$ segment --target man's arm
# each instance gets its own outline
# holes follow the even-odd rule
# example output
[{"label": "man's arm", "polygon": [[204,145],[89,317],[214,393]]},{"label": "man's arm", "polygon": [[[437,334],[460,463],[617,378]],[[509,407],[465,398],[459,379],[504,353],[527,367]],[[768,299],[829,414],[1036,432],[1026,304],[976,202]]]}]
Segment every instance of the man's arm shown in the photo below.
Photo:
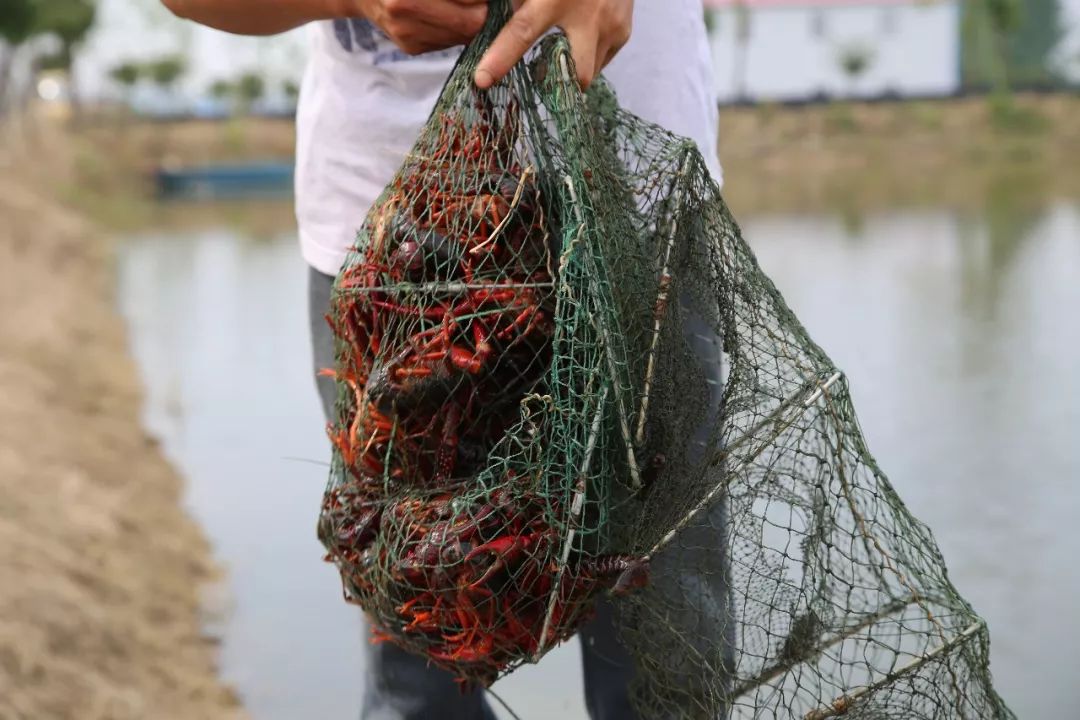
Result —
[{"label": "man's arm", "polygon": [[227,32],[248,35],[271,35],[289,30],[312,21],[348,17],[365,17],[377,24],[402,50],[411,54],[418,54],[466,43],[480,30],[486,17],[488,0],[162,0],[163,4],[176,15]]},{"label": "man's arm", "polygon": [[162,0],[163,4],[177,16],[228,32],[247,35],[271,35],[289,30],[312,21],[358,14],[349,6],[357,4],[354,0],[275,0],[271,3],[264,0]]},{"label": "man's arm", "polygon": [[[487,13],[488,0],[161,0],[175,15],[228,32],[251,35],[276,34],[316,20],[349,17],[364,17],[375,23],[406,53],[418,54],[466,43],[481,29]],[[538,38],[554,26],[562,27],[568,37],[581,84],[586,87],[630,37],[633,0],[513,0],[517,10],[481,61],[476,74],[477,85],[485,89],[501,79]]]}]

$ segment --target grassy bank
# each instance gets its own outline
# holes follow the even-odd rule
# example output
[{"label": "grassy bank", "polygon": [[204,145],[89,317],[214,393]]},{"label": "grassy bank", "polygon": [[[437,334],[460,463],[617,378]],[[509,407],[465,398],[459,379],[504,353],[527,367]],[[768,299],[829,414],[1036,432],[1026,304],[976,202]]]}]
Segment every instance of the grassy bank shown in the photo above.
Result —
[{"label": "grassy bank", "polygon": [[100,227],[66,201],[66,189],[80,177],[73,147],[63,133],[0,144],[0,396],[0,643],[0,718],[26,720],[53,718],[215,720],[242,716],[238,702],[216,676],[214,644],[201,635],[199,587],[215,575],[207,542],[181,507],[182,482],[140,425],[141,391],[139,374],[128,355],[123,325],[114,308],[111,247]]},{"label": "grassy bank", "polygon": [[58,199],[112,231],[123,232],[164,226],[180,229],[226,223],[260,234],[291,226],[295,221],[290,204],[272,200],[216,203],[161,203],[156,200],[153,170],[163,166],[240,162],[293,157],[295,128],[291,122],[276,120],[238,119],[226,122],[204,121],[165,123],[128,121],[86,125],[76,133],[45,129],[34,142],[39,151],[57,142],[63,143],[64,152],[46,150],[31,170],[39,181],[50,185]]},{"label": "grassy bank", "polygon": [[[939,205],[981,209],[1007,195],[1011,203],[1043,202],[1049,197],[1080,197],[1080,164],[1069,160],[1080,155],[1080,95],[1021,95],[1006,109],[985,98],[868,104],[850,103],[801,107],[760,106],[722,109],[720,124],[720,153],[726,176],[725,196],[738,216],[800,212],[853,213],[908,206]],[[63,194],[72,204],[114,227],[135,227],[162,222],[197,223],[222,220],[282,227],[293,221],[285,204],[251,208],[250,202],[207,209],[189,205],[179,214],[148,200],[147,171],[163,163],[188,163],[292,157],[294,125],[282,120],[238,120],[227,122],[145,123],[111,124],[88,128],[76,146]]]},{"label": "grassy bank", "polygon": [[1080,164],[1070,160],[1080,155],[1080,96],[1018,96],[1012,108],[1003,108],[983,98],[914,103],[840,104],[799,108],[762,107],[725,109],[721,116],[721,156],[727,180],[724,194],[738,217],[766,213],[871,211],[878,209],[931,204],[981,209],[1007,195],[1013,203],[1042,201],[1051,196],[1080,197]]}]

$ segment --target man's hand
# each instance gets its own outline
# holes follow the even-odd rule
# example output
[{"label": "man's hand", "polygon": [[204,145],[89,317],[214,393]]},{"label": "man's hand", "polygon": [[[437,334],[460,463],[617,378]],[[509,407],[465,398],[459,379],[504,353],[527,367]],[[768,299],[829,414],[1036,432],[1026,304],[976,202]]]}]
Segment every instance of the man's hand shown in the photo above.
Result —
[{"label": "man's hand", "polygon": [[361,15],[375,23],[404,52],[415,55],[467,43],[481,30],[487,14],[487,0],[352,0],[356,7],[352,14]]},{"label": "man's hand", "polygon": [[517,10],[482,59],[477,69],[475,80],[478,87],[485,90],[506,75],[513,66],[541,36],[553,27],[560,26],[568,38],[581,86],[586,88],[630,38],[633,6],[633,0],[515,0]]}]

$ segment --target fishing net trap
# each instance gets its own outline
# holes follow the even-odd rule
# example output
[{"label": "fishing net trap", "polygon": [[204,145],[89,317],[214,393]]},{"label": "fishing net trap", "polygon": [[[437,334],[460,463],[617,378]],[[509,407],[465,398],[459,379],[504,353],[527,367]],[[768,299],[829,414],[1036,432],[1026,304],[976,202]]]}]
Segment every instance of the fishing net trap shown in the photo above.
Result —
[{"label": "fishing net trap", "polygon": [[907,510],[865,446],[844,376],[808,335],[754,259],[694,144],[622,111],[603,80],[581,93],[564,38],[548,36],[493,89],[478,92],[471,81],[476,64],[510,10],[497,0],[482,34],[467,48],[410,155],[369,214],[334,288],[329,319],[336,337],[339,398],[330,431],[335,456],[317,530],[343,580],[345,597],[367,611],[377,640],[397,643],[469,683],[485,686],[524,663],[534,662],[580,628],[602,595],[614,606],[620,638],[635,662],[634,702],[642,718],[1013,718],[991,685],[987,626],[952,587],[932,535]]}]

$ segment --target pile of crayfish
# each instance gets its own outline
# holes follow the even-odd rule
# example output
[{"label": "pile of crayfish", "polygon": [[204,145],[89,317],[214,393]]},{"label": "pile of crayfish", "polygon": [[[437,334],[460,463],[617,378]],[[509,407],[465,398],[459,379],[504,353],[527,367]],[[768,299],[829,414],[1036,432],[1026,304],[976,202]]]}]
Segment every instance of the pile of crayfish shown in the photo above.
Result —
[{"label": "pile of crayfish", "polygon": [[466,132],[462,121],[447,119],[431,153],[416,155],[409,173],[398,178],[371,222],[362,260],[344,268],[337,281],[331,325],[345,348],[332,375],[353,395],[347,412],[330,436],[344,463],[352,474],[432,486],[477,472],[491,448],[518,417],[520,398],[541,379],[551,360],[554,297],[550,239],[533,173],[512,160],[517,112],[507,111],[504,123],[498,124],[491,109],[482,107],[481,118]]},{"label": "pile of crayfish", "polygon": [[552,507],[511,475],[508,483],[486,495],[469,498],[465,492],[407,495],[380,502],[353,482],[327,493],[320,532],[343,576],[346,600],[360,604],[374,620],[373,640],[398,642],[454,672],[460,679],[488,686],[511,665],[533,658],[571,636],[590,615],[592,599],[603,589],[625,594],[648,582],[648,563],[621,555],[578,557],[560,572],[558,558],[564,536],[543,519]]},{"label": "pile of crayfish", "polygon": [[369,219],[364,239],[337,280],[329,321],[338,340],[337,368],[328,371],[342,388],[338,421],[328,428],[341,471],[324,498],[318,534],[343,576],[346,599],[362,606],[374,620],[375,637],[411,648],[469,681],[488,684],[510,665],[535,656],[573,633],[588,616],[590,602],[599,590],[629,591],[647,582],[647,563],[625,556],[566,551],[567,508],[538,493],[535,475],[508,470],[494,487],[481,488],[476,480],[496,446],[520,420],[522,399],[542,384],[553,354],[555,274],[551,234],[534,173],[514,158],[520,117],[512,102],[500,114],[479,94],[473,114],[446,114],[437,137],[416,152]]}]

